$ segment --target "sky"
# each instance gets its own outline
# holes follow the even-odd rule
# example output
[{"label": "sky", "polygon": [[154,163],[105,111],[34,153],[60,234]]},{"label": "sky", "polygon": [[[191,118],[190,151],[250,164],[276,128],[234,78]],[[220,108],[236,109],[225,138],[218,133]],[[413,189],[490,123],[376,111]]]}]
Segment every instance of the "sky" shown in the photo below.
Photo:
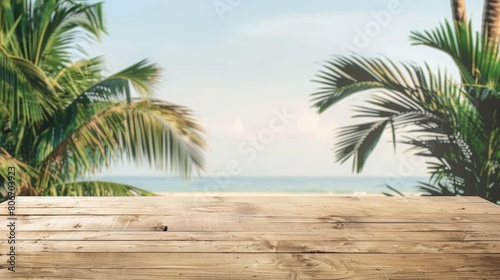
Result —
[{"label": "sky", "polygon": [[[450,0],[355,0],[349,1],[317,0],[147,0],[139,1],[109,0],[104,2],[108,34],[97,44],[85,46],[90,56],[105,56],[110,74],[146,58],[160,65],[163,70],[162,82],[156,94],[158,98],[189,107],[207,132],[206,139],[208,143],[206,175],[264,176],[421,176],[426,174],[426,165],[423,159],[415,156],[400,144],[394,152],[389,130],[383,137],[360,174],[353,174],[351,160],[341,164],[335,162],[334,144],[337,128],[362,121],[353,118],[352,106],[363,104],[367,94],[356,95],[342,102],[320,115],[311,107],[310,96],[319,86],[312,81],[326,60],[353,52],[370,57],[386,57],[396,61],[413,62],[423,65],[425,61],[434,68],[443,68],[456,76],[456,69],[447,56],[435,50],[421,46],[411,46],[408,38],[411,31],[430,30],[450,17]],[[103,171],[101,175],[116,176],[162,175],[147,166],[139,168],[126,163],[116,165]],[[480,27],[482,1],[468,0],[467,15],[472,18],[476,28]]]}]

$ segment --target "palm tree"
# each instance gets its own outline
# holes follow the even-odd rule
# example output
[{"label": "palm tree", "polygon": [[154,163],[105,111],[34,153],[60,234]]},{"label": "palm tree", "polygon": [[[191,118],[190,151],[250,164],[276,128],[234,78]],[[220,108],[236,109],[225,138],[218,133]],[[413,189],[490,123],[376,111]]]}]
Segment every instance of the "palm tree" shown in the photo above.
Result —
[{"label": "palm tree", "polygon": [[454,21],[460,24],[463,24],[461,23],[466,22],[466,9],[465,0],[451,0],[452,17]]},{"label": "palm tree", "polygon": [[466,16],[456,16],[453,25],[448,22],[433,30],[421,33],[413,32],[411,38],[413,44],[429,46],[443,51],[452,57],[461,74],[461,80],[457,81],[445,72],[439,71],[435,73],[427,66],[423,68],[412,64],[395,63],[387,59],[362,58],[358,56],[340,57],[326,63],[325,68],[320,72],[318,81],[322,86],[321,90],[313,95],[314,105],[321,113],[346,97],[361,92],[369,91],[374,93],[366,106],[356,107],[357,117],[369,118],[366,123],[341,128],[336,147],[337,160],[343,162],[353,157],[353,171],[361,172],[370,154],[387,128],[391,132],[394,145],[398,142],[407,144],[417,151],[417,155],[430,158],[429,169],[431,176],[431,183],[421,183],[420,189],[431,195],[478,195],[496,203],[500,203],[500,123],[499,119],[500,99],[500,58],[498,54],[498,45],[493,45],[494,39],[487,34],[483,36],[473,32],[470,22],[456,20]]},{"label": "palm tree", "polygon": [[500,32],[500,0],[484,0],[484,12],[483,17],[482,32],[487,39],[488,43],[492,44],[494,46],[498,47]]},{"label": "palm tree", "polygon": [[[113,75],[105,76],[104,61],[100,58],[87,58],[79,44],[82,40],[98,40],[106,31],[103,19],[102,3],[89,4],[83,1],[61,0],[13,0],[1,2],[0,11],[1,32],[0,37],[0,150],[1,186],[8,180],[7,167],[12,166],[17,170],[18,195],[151,195],[151,193],[135,187],[111,182],[81,181],[82,177],[93,174],[115,162],[125,158],[139,165],[146,164],[171,173],[188,176],[203,169],[203,131],[187,108],[156,99],[154,94],[161,72],[158,66],[145,60],[139,62]],[[139,97],[133,97],[135,91]]]}]

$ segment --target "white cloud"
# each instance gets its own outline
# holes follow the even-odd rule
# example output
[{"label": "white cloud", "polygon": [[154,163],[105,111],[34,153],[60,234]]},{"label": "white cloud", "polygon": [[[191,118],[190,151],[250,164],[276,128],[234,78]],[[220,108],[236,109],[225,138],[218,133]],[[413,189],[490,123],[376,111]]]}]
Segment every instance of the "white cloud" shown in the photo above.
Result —
[{"label": "white cloud", "polygon": [[242,121],[241,117],[228,117],[221,120],[215,119],[211,121],[205,119],[203,122],[200,122],[206,130],[209,136],[213,136],[222,137],[228,139],[233,139],[240,140],[244,138],[245,134],[245,128]]},{"label": "white cloud", "polygon": [[297,118],[297,125],[300,132],[307,133],[313,133],[316,137],[321,138],[331,138],[333,129],[336,125],[330,122],[328,125],[323,124],[320,115],[312,109],[307,109]]},{"label": "white cloud", "polygon": [[242,119],[238,117],[234,119],[234,126],[235,132],[239,135],[241,135],[242,134],[244,129],[243,130],[243,125],[241,120]]}]

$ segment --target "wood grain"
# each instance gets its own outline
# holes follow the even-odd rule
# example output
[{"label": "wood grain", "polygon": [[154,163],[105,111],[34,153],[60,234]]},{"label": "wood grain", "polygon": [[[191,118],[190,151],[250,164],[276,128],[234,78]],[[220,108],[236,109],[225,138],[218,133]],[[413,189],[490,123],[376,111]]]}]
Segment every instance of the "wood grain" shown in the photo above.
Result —
[{"label": "wood grain", "polygon": [[341,279],[356,277],[372,279],[378,275],[378,279],[389,278],[391,274],[397,274],[411,276],[412,272],[427,273],[468,272],[475,272],[482,271],[476,275],[494,275],[488,279],[495,279],[500,273],[498,266],[500,255],[496,254],[349,254],[300,254],[278,253],[268,254],[222,253],[163,253],[45,253],[23,256],[19,256],[19,263],[23,264],[16,273],[27,276],[29,271],[41,269],[60,273],[60,269],[72,268],[90,272],[97,269],[112,270],[127,278],[121,270],[133,268],[142,272],[146,275],[152,268],[161,271],[163,279],[190,279],[194,278],[217,279]]},{"label": "wood grain", "polygon": [[290,240],[269,239],[254,241],[184,241],[180,242],[176,240],[170,241],[128,241],[83,241],[79,242],[69,241],[17,241],[18,255],[23,255],[30,252],[82,252],[87,253],[116,252],[120,253],[129,252],[146,253],[150,252],[161,253],[188,253],[192,252],[207,253],[295,253],[376,253],[384,254],[393,253],[426,253],[430,254],[437,253],[460,253],[465,251],[475,254],[487,253],[492,254],[500,253],[500,241],[474,241],[468,242],[446,241],[338,241],[312,240]]},{"label": "wood grain", "polygon": [[177,241],[243,241],[274,240],[314,240],[337,241],[405,241],[409,240],[416,241],[495,241],[500,240],[500,232],[496,231],[465,231],[461,230],[453,231],[373,231],[369,232],[363,231],[338,231],[340,230],[325,232],[320,231],[290,232],[241,232],[191,231],[178,232],[172,231],[165,232],[153,231],[98,231],[19,231],[16,238],[21,241],[35,241],[39,240],[62,241],[83,241],[87,240],[132,241],[136,240],[147,241],[166,241],[170,240]]},{"label": "wood grain", "polygon": [[[16,273],[7,271],[8,227],[0,226],[0,279],[197,279],[500,279],[500,207],[476,197],[360,197],[308,196],[300,197],[185,196],[173,197],[18,197],[16,201]],[[0,207],[0,217],[7,226],[7,210],[4,202]]]}]

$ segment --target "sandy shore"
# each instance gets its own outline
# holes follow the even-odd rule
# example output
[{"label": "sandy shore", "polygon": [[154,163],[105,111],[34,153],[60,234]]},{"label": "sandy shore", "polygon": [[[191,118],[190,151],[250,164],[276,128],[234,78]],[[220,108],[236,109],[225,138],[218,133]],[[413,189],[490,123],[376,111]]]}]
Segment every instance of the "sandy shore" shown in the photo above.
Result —
[{"label": "sandy shore", "polygon": [[[156,192],[157,195],[164,196],[250,196],[311,196],[386,196],[382,194],[376,194],[360,192],[356,192],[348,194],[328,193],[289,193],[255,192],[194,192]],[[416,193],[404,194],[407,196],[419,196],[422,194]]]}]

